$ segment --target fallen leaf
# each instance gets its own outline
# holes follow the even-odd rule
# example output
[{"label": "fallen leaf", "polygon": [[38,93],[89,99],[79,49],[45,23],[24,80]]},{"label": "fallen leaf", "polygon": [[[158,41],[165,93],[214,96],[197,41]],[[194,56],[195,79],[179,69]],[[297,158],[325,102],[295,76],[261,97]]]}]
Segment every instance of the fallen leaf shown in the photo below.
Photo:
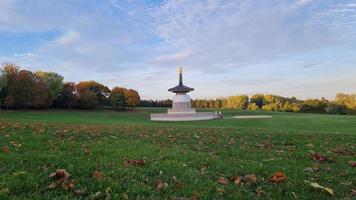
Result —
[{"label": "fallen leaf", "polygon": [[146,161],[142,159],[137,160],[129,159],[131,160],[126,160],[124,161],[124,165],[125,167],[132,166],[142,166],[146,164]]},{"label": "fallen leaf", "polygon": [[207,167],[204,165],[200,165],[199,169],[200,171],[200,173],[199,171],[200,175],[205,175],[206,169],[207,171]]},{"label": "fallen leaf", "polygon": [[129,200],[129,197],[127,193],[123,193],[123,199],[125,200]]},{"label": "fallen leaf", "polygon": [[156,182],[156,188],[159,192],[160,191],[166,188],[167,186],[168,188],[168,183],[165,182],[161,180],[160,180]]},{"label": "fallen leaf", "polygon": [[101,181],[105,179],[105,175],[101,172],[97,170],[98,171],[95,171],[92,175],[92,177],[98,181]]},{"label": "fallen leaf", "polygon": [[231,179],[232,183],[233,181],[235,185],[239,185],[241,182],[241,177],[239,176],[233,176]]},{"label": "fallen leaf", "polygon": [[255,174],[251,174],[253,175],[245,175],[244,178],[246,182],[256,183],[257,182],[257,178]]},{"label": "fallen leaf", "polygon": [[348,162],[351,166],[352,167],[356,167],[356,161],[348,161]]},{"label": "fallen leaf", "polygon": [[260,196],[265,196],[266,192],[260,187],[257,187],[255,191],[257,195],[257,196],[262,197]]},{"label": "fallen leaf", "polygon": [[345,146],[340,146],[335,148],[334,147],[333,152],[337,153],[335,154],[343,155],[347,155],[352,156],[356,155],[356,152],[355,152],[349,148]]},{"label": "fallen leaf", "polygon": [[351,194],[354,196],[356,196],[356,189],[351,189]]},{"label": "fallen leaf", "polygon": [[313,160],[321,162],[332,162],[332,160],[327,157],[327,156],[316,153],[312,154],[312,156]]},{"label": "fallen leaf", "polygon": [[225,190],[221,188],[216,188],[216,191],[220,194],[224,194],[225,192]]},{"label": "fallen leaf", "polygon": [[2,148],[2,152],[5,153],[9,153],[9,147],[7,146],[3,146]]},{"label": "fallen leaf", "polygon": [[77,191],[76,189],[74,193],[79,196],[81,196],[85,194],[86,192],[86,190],[84,189],[78,189]]},{"label": "fallen leaf", "polygon": [[270,183],[271,182],[282,182],[286,180],[287,180],[287,178],[285,174],[281,172],[277,172],[275,173],[268,179]]},{"label": "fallen leaf", "polygon": [[226,178],[222,177],[218,177],[217,182],[222,185],[227,185],[229,182]]},{"label": "fallen leaf", "polygon": [[65,169],[57,169],[55,172],[49,175],[49,178],[64,179],[68,179],[70,175]]},{"label": "fallen leaf", "polygon": [[66,180],[62,183],[62,187],[66,190],[70,190],[70,189],[74,188],[75,184],[75,180],[73,179],[69,179],[71,180]]},{"label": "fallen leaf", "polygon": [[335,195],[334,194],[333,190],[327,187],[322,186],[315,182],[305,181],[306,184],[308,184],[312,187],[317,189],[321,189],[321,190],[325,191],[331,195]]},{"label": "fallen leaf", "polygon": [[192,200],[199,200],[199,197],[197,192],[194,192],[194,196],[193,196]]}]

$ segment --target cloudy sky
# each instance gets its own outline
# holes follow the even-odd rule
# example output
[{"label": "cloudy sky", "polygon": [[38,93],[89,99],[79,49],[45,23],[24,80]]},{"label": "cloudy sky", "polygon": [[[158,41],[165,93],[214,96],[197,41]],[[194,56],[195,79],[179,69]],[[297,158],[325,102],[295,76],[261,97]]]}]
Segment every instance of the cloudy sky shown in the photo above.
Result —
[{"label": "cloudy sky", "polygon": [[185,84],[197,89],[189,94],[194,98],[212,98],[239,94],[270,93],[301,98],[320,97],[333,98],[337,92],[356,93],[356,0],[138,0],[0,0],[0,63],[14,62],[26,69],[35,70],[55,71],[63,75],[66,81],[96,80],[111,87],[120,86],[137,89],[143,99],[161,99],[173,96],[166,89],[177,85],[177,66],[183,64]]}]

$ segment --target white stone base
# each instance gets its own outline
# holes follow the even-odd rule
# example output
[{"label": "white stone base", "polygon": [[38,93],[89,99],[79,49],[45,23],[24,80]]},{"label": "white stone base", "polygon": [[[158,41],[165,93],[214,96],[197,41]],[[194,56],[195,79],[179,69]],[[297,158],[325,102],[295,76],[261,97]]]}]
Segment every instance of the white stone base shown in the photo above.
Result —
[{"label": "white stone base", "polygon": [[196,112],[197,111],[193,108],[185,108],[183,109],[168,109],[168,114],[195,114]]},{"label": "white stone base", "polygon": [[159,113],[152,113],[151,116],[151,121],[193,121],[210,120],[220,118],[212,112],[197,112],[193,114],[177,114]]}]

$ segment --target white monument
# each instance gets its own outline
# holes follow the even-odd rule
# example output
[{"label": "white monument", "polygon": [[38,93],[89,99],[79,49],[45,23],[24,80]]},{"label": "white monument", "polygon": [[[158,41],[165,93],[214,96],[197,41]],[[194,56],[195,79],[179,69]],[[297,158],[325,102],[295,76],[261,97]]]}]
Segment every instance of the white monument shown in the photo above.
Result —
[{"label": "white monument", "polygon": [[191,98],[186,94],[195,89],[183,85],[183,75],[182,66],[179,69],[179,84],[175,87],[168,90],[169,91],[175,93],[175,95],[173,98],[172,108],[168,109],[168,113],[151,113],[151,121],[190,121],[205,120],[209,120],[219,118],[217,115],[212,112],[198,112],[193,108],[191,108]]}]

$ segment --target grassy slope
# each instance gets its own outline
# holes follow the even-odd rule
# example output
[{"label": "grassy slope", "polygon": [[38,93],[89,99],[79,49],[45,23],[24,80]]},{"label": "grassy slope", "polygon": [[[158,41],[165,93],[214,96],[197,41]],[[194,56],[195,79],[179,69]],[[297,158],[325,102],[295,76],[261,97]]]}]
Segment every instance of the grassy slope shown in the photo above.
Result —
[{"label": "grassy slope", "polygon": [[[123,198],[123,193],[127,193],[131,199],[147,197],[154,199],[170,199],[174,197],[192,197],[196,191],[201,199],[211,198],[216,199],[247,199],[256,198],[255,189],[259,187],[266,191],[266,199],[294,199],[293,193],[300,199],[351,198],[351,189],[356,187],[356,171],[347,162],[355,159],[356,127],[356,117],[306,114],[269,113],[274,119],[243,119],[239,120],[228,118],[237,114],[265,114],[267,113],[225,111],[226,119],[202,122],[178,122],[174,123],[152,122],[148,121],[149,111],[159,112],[163,110],[141,109],[139,111],[126,113],[95,111],[69,111],[32,112],[4,111],[0,113],[0,146],[10,146],[10,153],[0,152],[0,189],[8,188],[9,192],[0,192],[0,197],[43,199],[52,199],[57,196],[67,199],[78,198],[87,198],[99,191],[104,193],[108,187],[112,187],[111,198]],[[86,189],[84,196],[75,195],[73,191],[47,190],[46,186],[52,182],[47,175],[58,168],[66,168],[76,181],[75,189]],[[216,183],[217,176],[228,177],[246,174],[257,174],[258,183],[239,186],[232,185],[222,186]],[[333,198],[304,184],[304,180],[311,180],[334,189],[336,194]],[[284,171],[288,177],[287,183],[271,184],[266,179],[276,171]],[[309,154],[314,151],[328,156],[335,161],[331,163],[319,163],[312,160]],[[124,159],[140,159],[145,157],[147,164],[142,167],[123,167]],[[105,180],[99,182],[90,176],[96,169],[105,173]],[[158,192],[154,183],[161,179],[169,185],[165,190]],[[320,171],[307,173],[302,170],[308,167],[319,167]],[[207,172],[203,175],[198,174],[200,165],[207,166]],[[17,148],[11,145],[11,140],[23,145]],[[223,195],[215,191],[218,187],[226,190]],[[335,151],[335,147],[345,147],[342,153]]]}]

